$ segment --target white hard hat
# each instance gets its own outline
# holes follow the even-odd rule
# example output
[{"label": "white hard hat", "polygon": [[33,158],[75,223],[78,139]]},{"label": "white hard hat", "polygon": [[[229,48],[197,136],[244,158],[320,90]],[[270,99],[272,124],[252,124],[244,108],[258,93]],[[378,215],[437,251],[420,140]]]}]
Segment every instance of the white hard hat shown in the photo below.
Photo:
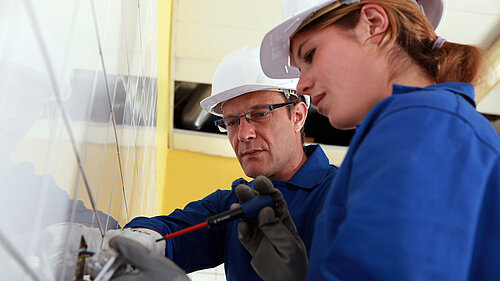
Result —
[{"label": "white hard hat", "polygon": [[438,29],[444,20],[446,14],[447,0],[416,0],[416,1],[424,12],[430,23],[431,23],[435,30],[439,30]]},{"label": "white hard hat", "polygon": [[[359,2],[362,0],[283,0],[283,11],[285,19],[268,32],[264,37],[261,44],[260,58],[262,67],[264,72],[268,77],[281,79],[288,78],[296,78],[300,76],[300,71],[295,67],[290,64],[289,52],[290,46],[290,36],[292,36],[305,20],[309,20],[314,13],[332,3],[337,2],[339,6],[343,4],[347,5]],[[435,29],[437,29],[444,19],[446,8],[446,0],[408,0],[414,2],[419,5]]]},{"label": "white hard hat", "polygon": [[[213,79],[211,96],[205,99],[200,102],[201,107],[206,111],[218,116],[222,116],[221,103],[244,94],[261,90],[277,89],[281,89],[288,93],[295,91],[298,79],[270,79],[263,73],[259,59],[259,47],[243,47],[232,52],[223,58],[216,71]],[[306,105],[309,106],[309,96],[307,98]]]}]

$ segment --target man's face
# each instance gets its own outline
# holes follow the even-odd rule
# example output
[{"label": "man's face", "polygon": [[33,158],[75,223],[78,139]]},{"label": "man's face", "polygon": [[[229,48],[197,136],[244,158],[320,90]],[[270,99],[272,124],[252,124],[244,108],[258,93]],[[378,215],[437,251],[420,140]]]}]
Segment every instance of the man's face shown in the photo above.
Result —
[{"label": "man's face", "polygon": [[[297,131],[297,119],[294,114],[296,108],[292,105],[289,106],[293,108],[291,118],[290,116],[287,107],[276,109],[271,112],[272,115],[270,119],[262,123],[249,123],[243,116],[240,120],[240,125],[236,128],[228,131],[228,138],[243,169],[246,175],[254,178],[259,175],[264,175],[272,179],[288,180],[296,171],[296,167],[302,160],[303,155],[300,134],[300,128],[303,123],[299,124],[299,131]],[[285,102],[284,96],[280,93],[268,91],[260,91],[245,94],[227,101],[223,106],[223,113],[224,117],[236,116],[244,114],[254,109]]]}]

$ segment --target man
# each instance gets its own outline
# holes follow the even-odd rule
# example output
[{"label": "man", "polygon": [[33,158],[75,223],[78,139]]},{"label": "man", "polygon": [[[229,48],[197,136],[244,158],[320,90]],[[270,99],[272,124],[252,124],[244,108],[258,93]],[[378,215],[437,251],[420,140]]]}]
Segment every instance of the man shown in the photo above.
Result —
[{"label": "man", "polygon": [[[303,128],[307,113],[307,105],[294,91],[295,84],[287,80],[270,80],[263,74],[260,66],[258,48],[242,48],[226,56],[216,71],[212,87],[212,95],[200,103],[206,111],[224,118],[215,121],[220,129],[225,131],[241,166],[247,176],[254,178],[261,175],[268,177],[281,193],[273,195],[280,197],[282,202],[286,201],[298,233],[304,242],[305,247],[308,251],[312,241],[315,219],[322,206],[323,199],[334,178],[337,168],[329,163],[328,159],[320,147],[316,145],[303,147]],[[165,255],[187,272],[214,267],[224,262],[227,280],[262,280],[251,266],[252,256],[238,239],[238,220],[221,226],[201,229],[166,241]],[[152,245],[144,239],[153,240],[169,233],[203,222],[209,216],[228,210],[232,204],[239,202],[234,190],[240,183],[254,187],[255,181],[248,182],[241,178],[234,181],[231,190],[218,190],[201,200],[190,203],[182,210],[177,210],[168,216],[161,216],[150,218],[138,217],[127,224],[125,228],[146,228],[157,232],[150,232],[151,238],[137,238],[141,234],[127,235],[133,239],[142,240],[143,244]],[[137,229],[135,231],[149,232],[149,230]]]}]

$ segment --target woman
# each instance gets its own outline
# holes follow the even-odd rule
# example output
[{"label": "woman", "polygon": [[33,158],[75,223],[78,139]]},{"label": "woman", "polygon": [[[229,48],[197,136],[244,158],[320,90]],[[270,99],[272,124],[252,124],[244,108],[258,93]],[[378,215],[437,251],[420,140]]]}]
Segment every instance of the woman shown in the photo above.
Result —
[{"label": "woman", "polygon": [[322,114],[328,117],[331,124],[338,129],[358,128],[346,156],[327,198],[324,209],[318,218],[309,263],[308,280],[497,280],[500,266],[500,187],[500,139],[487,120],[475,110],[474,85],[479,81],[483,52],[475,47],[447,42],[435,34],[432,26],[413,0],[395,0],[327,1],[323,0],[279,24],[268,33],[262,42],[261,61],[265,73],[276,78],[294,72],[287,61],[300,70],[299,93],[310,96]]}]

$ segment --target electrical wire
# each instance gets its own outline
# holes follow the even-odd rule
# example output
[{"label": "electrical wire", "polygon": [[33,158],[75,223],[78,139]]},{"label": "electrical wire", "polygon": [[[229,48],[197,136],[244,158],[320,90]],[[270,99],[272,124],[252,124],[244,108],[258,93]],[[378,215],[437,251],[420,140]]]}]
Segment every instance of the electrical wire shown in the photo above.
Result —
[{"label": "electrical wire", "polygon": [[111,114],[115,140],[117,155],[117,159],[120,172],[120,177],[121,179],[123,196],[126,210],[126,214],[127,222],[129,219],[129,213],[127,200],[125,190],[125,186],[123,177],[123,173],[120,152],[120,147],[117,134],[116,121],[113,106],[110,95],[109,86],[107,78],[107,75],[102,48],[100,38],[99,28],[98,28],[96,12],[95,8],[95,4],[93,0],[90,0],[91,7],[93,16],[94,26],[96,34],[98,47],[99,51],[99,55],[101,62],[103,73],[105,85],[106,92],[108,100],[108,103]]}]

